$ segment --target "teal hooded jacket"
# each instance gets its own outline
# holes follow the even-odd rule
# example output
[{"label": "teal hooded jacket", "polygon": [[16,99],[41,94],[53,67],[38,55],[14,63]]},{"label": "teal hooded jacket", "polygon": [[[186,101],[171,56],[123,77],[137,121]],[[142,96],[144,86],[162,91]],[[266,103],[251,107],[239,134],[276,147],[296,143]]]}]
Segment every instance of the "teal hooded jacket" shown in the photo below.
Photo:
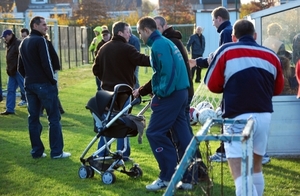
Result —
[{"label": "teal hooded jacket", "polygon": [[151,81],[153,94],[159,97],[167,97],[175,91],[186,89],[189,87],[189,81],[184,60],[179,50],[176,45],[166,38],[162,36],[158,30],[155,30],[149,37],[147,41],[147,46],[151,47],[151,66],[153,70],[152,83]]}]

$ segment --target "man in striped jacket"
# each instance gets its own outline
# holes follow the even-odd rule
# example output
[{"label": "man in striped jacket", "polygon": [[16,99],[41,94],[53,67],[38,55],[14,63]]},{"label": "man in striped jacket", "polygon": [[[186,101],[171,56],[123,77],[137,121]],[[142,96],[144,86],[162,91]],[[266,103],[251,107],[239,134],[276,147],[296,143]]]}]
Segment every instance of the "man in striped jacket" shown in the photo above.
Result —
[{"label": "man in striped jacket", "polygon": [[[234,24],[232,37],[233,43],[227,43],[218,48],[214,53],[211,59],[207,60],[210,64],[204,81],[210,91],[217,93],[223,93],[222,108],[223,113],[222,117],[232,119],[244,119],[253,118],[255,123],[254,128],[253,155],[254,159],[253,190],[253,195],[263,196],[264,186],[264,179],[262,171],[262,158],[265,153],[267,144],[270,123],[273,110],[272,101],[272,96],[280,94],[283,88],[284,82],[280,61],[275,53],[269,49],[259,45],[255,42],[256,34],[253,24],[247,20],[239,20]],[[242,189],[241,166],[242,149],[241,142],[225,143],[226,156],[230,168],[231,174],[235,181],[236,195],[241,195]],[[223,124],[224,134],[230,135],[232,134],[241,133],[244,127],[230,124]]]}]

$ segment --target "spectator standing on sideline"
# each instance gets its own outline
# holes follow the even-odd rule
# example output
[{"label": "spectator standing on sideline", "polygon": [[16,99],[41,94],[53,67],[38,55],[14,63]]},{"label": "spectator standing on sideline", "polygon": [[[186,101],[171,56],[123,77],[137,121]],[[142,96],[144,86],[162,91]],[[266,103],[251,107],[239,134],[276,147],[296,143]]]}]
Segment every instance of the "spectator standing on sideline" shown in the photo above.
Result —
[{"label": "spectator standing on sideline", "polygon": [[[111,39],[111,35],[108,29],[103,29],[101,33],[103,38],[102,39],[97,46],[96,51],[97,51],[96,53],[96,57],[100,48],[101,47],[107,42]],[[97,88],[97,91],[101,90],[101,81],[96,77],[95,76]]]},{"label": "spectator standing on sideline", "polygon": [[[232,26],[230,21],[230,17],[229,13],[227,9],[223,7],[218,7],[213,10],[211,14],[212,16],[213,26],[215,26],[217,30],[218,33],[220,34],[219,39],[219,46],[232,41],[231,34],[232,36]],[[215,154],[210,157],[210,160],[216,162],[226,162],[226,153],[224,147],[224,143],[220,141],[220,147],[217,149]],[[191,67],[198,66],[196,67],[206,68],[208,67],[208,63],[207,58],[204,58],[200,57],[196,59],[190,59],[189,62]],[[223,133],[223,130],[220,131]]]},{"label": "spectator standing on sideline", "polygon": [[[113,24],[112,30],[113,35],[112,39],[102,46],[99,50],[94,63],[93,68],[93,72],[96,77],[102,82],[101,88],[108,91],[113,91],[116,84],[126,84],[133,88],[135,84],[134,76],[134,72],[137,65],[142,65],[149,66],[150,62],[149,57],[145,55],[138,52],[135,47],[129,44],[128,43],[130,36],[129,24],[122,22],[117,22]],[[124,161],[127,161],[130,155],[130,146],[129,139],[127,136],[127,150],[123,153]],[[117,140],[117,149],[122,151],[124,143],[124,139],[122,138]],[[103,136],[102,138],[101,136],[98,146],[100,148],[105,144]],[[105,156],[104,150],[97,155],[100,156]],[[111,138],[106,137],[107,140]]]},{"label": "spectator standing on sideline", "polygon": [[26,28],[22,28],[20,31],[20,32],[22,39],[23,39],[29,35],[29,30]]},{"label": "spectator standing on sideline", "polygon": [[[29,35],[29,30],[26,28],[22,28],[20,31],[21,38],[22,40]],[[18,103],[18,106],[27,106],[26,98],[25,94],[24,95],[22,91],[20,92],[21,94],[21,100],[25,100],[26,101],[22,101]],[[25,89],[24,92],[25,93]]]},{"label": "spectator standing on sideline", "polygon": [[18,105],[23,106],[27,104],[25,95],[24,84],[24,79],[21,75],[17,70],[18,59],[19,51],[19,46],[21,42],[15,35],[12,30],[8,29],[7,29],[3,31],[1,38],[3,38],[6,44],[6,71],[8,75],[7,93],[6,102],[6,110],[0,114],[2,115],[6,115],[15,114],[16,98],[16,91],[19,85],[20,88],[21,94],[21,100]]},{"label": "spectator standing on sideline", "polygon": [[[54,76],[58,82],[58,72],[61,68],[58,56],[52,43],[48,34],[47,33],[44,37],[46,38],[48,46],[50,58],[51,60],[52,67],[54,71]],[[60,113],[60,114],[64,114],[65,112],[62,106],[59,97],[58,99],[58,106]],[[42,117],[43,113],[44,108],[42,107],[41,114]]]},{"label": "spectator standing on sideline", "polygon": [[[139,38],[132,33],[132,30],[130,26],[130,37],[128,43],[135,47],[140,53],[140,50],[141,48]],[[134,89],[138,89],[140,87],[138,75],[139,73],[139,66],[136,66],[136,68],[134,74],[135,78],[135,82]]]},{"label": "spectator standing on sideline", "polygon": [[[152,112],[146,133],[150,146],[159,166],[160,171],[159,178],[152,183],[146,186],[146,190],[154,191],[165,188],[169,183],[177,165],[177,154],[173,144],[167,135],[172,128],[173,132],[178,139],[180,144],[180,148],[186,149],[192,137],[186,119],[185,110],[188,100],[188,96],[189,80],[185,65],[185,63],[181,54],[177,47],[169,40],[161,35],[161,34],[157,29],[156,21],[150,17],[143,17],[138,21],[137,26],[138,32],[141,38],[147,46],[151,47],[151,65],[154,71],[151,81],[153,94],[151,105]],[[186,183],[180,182],[180,188],[184,188]],[[189,183],[188,189],[192,187]]]},{"label": "spectator standing on sideline", "polygon": [[[282,93],[281,91],[281,95],[296,95],[298,92],[298,88],[299,86],[295,75],[295,71],[294,67],[292,68],[290,64],[290,59],[284,56],[279,56],[280,62],[281,60],[282,69],[284,77],[284,87]],[[293,78],[294,76],[297,84],[298,85],[294,88],[292,87],[289,82],[290,78]]]},{"label": "spectator standing on sideline", "polygon": [[40,122],[40,111],[42,106],[44,107],[47,113],[49,124],[49,141],[51,150],[50,155],[52,159],[65,158],[71,156],[71,154],[63,151],[64,144],[62,130],[60,121],[61,117],[58,107],[58,93],[57,82],[50,57],[47,41],[44,36],[46,35],[48,28],[44,17],[36,16],[31,19],[30,24],[31,31],[28,37],[23,40],[20,46],[19,65],[19,71],[25,79],[25,87],[28,104],[28,108],[29,116],[28,115],[29,132],[32,149],[31,154],[33,158],[37,158],[46,157],[45,149],[42,141],[41,140],[42,125]]},{"label": "spectator standing on sideline", "polygon": [[101,35],[102,29],[102,27],[100,26],[98,26],[94,28],[93,31],[95,35],[95,36],[92,41],[89,47],[89,51],[91,52],[93,57],[93,61],[94,61],[96,54],[97,50],[96,52],[96,48],[99,42],[101,42],[102,38],[102,33]]},{"label": "spectator standing on sideline", "polygon": [[267,38],[264,40],[262,45],[271,49],[278,55],[281,56],[281,55],[284,56],[285,54],[285,47],[284,43],[280,40],[282,29],[282,27],[277,23],[272,23],[268,25],[267,30],[268,38]]},{"label": "spectator standing on sideline", "polygon": [[102,35],[102,39],[99,43],[96,48],[96,52],[97,50],[96,55],[97,55],[100,48],[107,42],[111,39],[111,35],[108,29],[104,29],[104,31],[103,29],[101,33]]},{"label": "spectator standing on sideline", "polygon": [[[190,55],[191,52],[192,56],[192,59],[195,59],[199,57],[202,57],[205,49],[205,38],[203,34],[202,33],[203,30],[202,27],[198,26],[199,27],[196,27],[194,34],[190,36],[188,41],[187,44],[187,50]],[[200,84],[201,80],[201,68],[196,66],[192,68],[191,73],[192,79],[194,78],[195,72],[196,74],[195,82]]]},{"label": "spectator standing on sideline", "polygon": [[[247,20],[239,20],[234,23],[232,39],[234,43],[225,44],[218,48],[214,54],[205,77],[205,83],[210,91],[217,93],[223,93],[222,117],[234,120],[251,118],[254,120],[253,139],[253,156],[254,160],[253,173],[253,196],[262,196],[264,191],[264,179],[262,171],[262,158],[266,151],[268,136],[273,109],[272,102],[272,96],[281,94],[284,84],[284,80],[280,61],[274,52],[264,47],[259,45],[255,42],[256,36],[255,30],[253,24]],[[242,146],[241,141],[233,141],[229,143],[225,142],[226,155],[231,173],[235,182],[236,194],[238,196],[242,195],[241,159],[242,155]],[[224,135],[240,134],[243,130],[244,126],[238,126],[231,124],[223,124]]]}]

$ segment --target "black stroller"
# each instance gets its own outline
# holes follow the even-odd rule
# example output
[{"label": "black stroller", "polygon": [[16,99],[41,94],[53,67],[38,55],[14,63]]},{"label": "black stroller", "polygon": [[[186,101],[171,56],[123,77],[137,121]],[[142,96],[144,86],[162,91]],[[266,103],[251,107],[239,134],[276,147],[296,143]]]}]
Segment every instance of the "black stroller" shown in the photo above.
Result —
[{"label": "black stroller", "polygon": [[[96,93],[96,96],[91,98],[85,107],[90,110],[94,120],[95,130],[97,134],[84,151],[80,158],[82,165],[79,169],[78,173],[80,178],[92,178],[95,172],[99,173],[102,177],[103,184],[111,184],[115,182],[116,178],[114,171],[118,171],[134,178],[140,177],[144,174],[138,164],[133,163],[131,169],[126,170],[125,164],[123,160],[123,154],[127,148],[127,142],[126,137],[135,137],[139,134],[140,138],[145,127],[145,120],[143,116],[144,112],[148,109],[150,103],[145,106],[136,116],[130,114],[132,107],[137,104],[141,103],[141,98],[137,98],[132,101],[133,98],[132,93],[132,88],[125,84],[119,84],[114,87],[114,92],[112,92],[101,90]],[[113,138],[108,141],[105,139],[105,144],[89,157],[84,159],[84,157],[93,145],[102,136]],[[110,145],[118,138],[124,138],[124,146],[123,150],[118,150],[115,152],[110,151]],[[103,151],[108,152],[108,156],[98,156],[98,154]]]}]

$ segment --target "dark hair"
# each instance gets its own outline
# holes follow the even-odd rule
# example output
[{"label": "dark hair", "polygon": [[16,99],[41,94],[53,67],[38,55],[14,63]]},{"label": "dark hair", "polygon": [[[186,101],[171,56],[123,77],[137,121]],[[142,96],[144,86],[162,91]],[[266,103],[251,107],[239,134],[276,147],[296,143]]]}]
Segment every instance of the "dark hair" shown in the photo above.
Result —
[{"label": "dark hair", "polygon": [[34,24],[35,24],[39,25],[41,22],[41,20],[45,20],[45,18],[40,16],[36,16],[32,18],[30,22],[30,26],[31,30],[34,28]]},{"label": "dark hair", "polygon": [[137,23],[138,24],[140,29],[144,29],[146,27],[150,29],[151,31],[155,31],[157,28],[157,26],[155,21],[152,17],[144,16],[146,17],[142,17]]},{"label": "dark hair", "polygon": [[216,8],[212,11],[211,15],[215,18],[217,18],[219,16],[224,20],[229,20],[230,18],[230,16],[228,10],[224,7],[221,6]]},{"label": "dark hair", "polygon": [[113,35],[117,35],[119,31],[124,32],[125,28],[125,27],[129,27],[129,24],[128,24],[124,22],[118,21],[119,22],[115,22],[112,27],[113,33]]},{"label": "dark hair", "polygon": [[250,21],[243,19],[241,19],[236,21],[233,27],[233,36],[234,34],[237,39],[238,39],[242,37],[242,36],[249,35],[253,36],[255,32],[254,25]]},{"label": "dark hair", "polygon": [[281,64],[282,69],[284,77],[287,78],[291,77],[292,75],[290,64],[290,61],[287,57],[283,56],[279,56],[279,57]]},{"label": "dark hair", "polygon": [[26,32],[27,35],[29,35],[29,30],[27,28],[23,28],[19,31],[22,33]]}]

